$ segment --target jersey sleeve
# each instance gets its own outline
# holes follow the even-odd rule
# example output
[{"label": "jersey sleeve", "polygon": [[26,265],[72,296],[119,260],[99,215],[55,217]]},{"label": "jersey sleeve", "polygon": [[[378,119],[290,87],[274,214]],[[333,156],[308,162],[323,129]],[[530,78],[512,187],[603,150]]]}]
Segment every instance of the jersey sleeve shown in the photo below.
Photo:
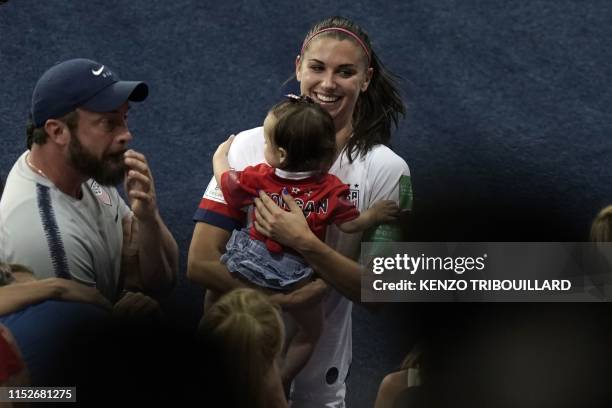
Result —
[{"label": "jersey sleeve", "polygon": [[195,222],[203,222],[229,231],[240,228],[245,224],[246,214],[239,209],[229,206],[226,202],[220,188],[217,184],[215,177],[213,176],[206,189],[193,218]]},{"label": "jersey sleeve", "polygon": [[332,216],[332,223],[338,225],[353,220],[359,216],[359,211],[349,199],[350,191],[348,185],[344,184],[334,176],[337,185],[333,191],[332,198],[334,204]]},{"label": "jersey sleeve", "polygon": [[[245,225],[246,215],[243,211],[228,206],[218,185],[214,177],[212,177],[201,199],[193,218],[194,222],[203,222],[229,231],[240,228]],[[241,170],[250,165],[264,162],[263,148],[264,150],[264,142],[263,129],[259,127],[244,131],[237,134],[228,153],[228,157],[231,168],[237,170]]]},{"label": "jersey sleeve", "polygon": [[[412,208],[413,197],[410,171],[408,166],[405,161],[386,146],[377,146],[372,154],[368,171],[370,183],[369,186],[370,194],[367,198],[367,208],[371,207],[376,201],[383,200],[393,200],[397,202],[401,211],[410,211]],[[395,242],[403,240],[403,230],[405,227],[399,222],[394,223],[384,224],[373,227],[364,233],[362,240],[374,242]]]},{"label": "jersey sleeve", "polygon": [[413,196],[411,178],[411,174],[408,166],[402,158],[385,146],[379,146],[372,152],[372,156],[368,170],[370,184],[369,189],[370,193],[367,205],[368,208],[377,201],[382,200],[395,200],[398,204],[401,210],[412,210]]},{"label": "jersey sleeve", "polygon": [[263,184],[262,180],[268,167],[264,163],[257,166],[250,166],[241,171],[229,170],[222,174],[221,179],[221,189],[224,198],[229,206],[240,209],[245,206],[252,204],[255,196],[257,196],[258,190],[263,188]]}]

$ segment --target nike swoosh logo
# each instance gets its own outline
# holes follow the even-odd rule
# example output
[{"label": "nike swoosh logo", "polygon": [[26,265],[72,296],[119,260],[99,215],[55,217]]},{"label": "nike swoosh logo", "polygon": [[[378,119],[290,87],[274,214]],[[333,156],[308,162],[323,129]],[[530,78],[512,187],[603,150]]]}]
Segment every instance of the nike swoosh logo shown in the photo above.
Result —
[{"label": "nike swoosh logo", "polygon": [[91,71],[93,75],[98,76],[101,74],[104,68],[104,64],[103,66],[98,69],[99,70],[93,70],[92,68],[92,71]]}]

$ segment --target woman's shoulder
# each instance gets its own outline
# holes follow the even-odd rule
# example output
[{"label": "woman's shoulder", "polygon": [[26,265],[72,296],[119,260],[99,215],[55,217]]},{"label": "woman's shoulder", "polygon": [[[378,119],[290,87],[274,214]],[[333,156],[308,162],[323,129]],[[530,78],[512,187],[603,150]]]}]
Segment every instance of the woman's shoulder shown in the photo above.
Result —
[{"label": "woman's shoulder", "polygon": [[237,134],[233,141],[228,154],[229,161],[232,168],[239,170],[247,166],[256,164],[264,161],[264,142],[263,127],[259,127],[243,131]]},{"label": "woman's shoulder", "polygon": [[263,131],[263,127],[258,127],[242,131],[236,135],[232,144],[232,149],[237,148],[250,148],[253,146],[258,146],[263,144],[264,138]]},{"label": "woman's shoulder", "polygon": [[367,162],[369,168],[394,171],[398,171],[409,175],[410,173],[409,167],[405,160],[387,146],[380,144],[371,148],[371,150],[366,154],[364,158]]}]

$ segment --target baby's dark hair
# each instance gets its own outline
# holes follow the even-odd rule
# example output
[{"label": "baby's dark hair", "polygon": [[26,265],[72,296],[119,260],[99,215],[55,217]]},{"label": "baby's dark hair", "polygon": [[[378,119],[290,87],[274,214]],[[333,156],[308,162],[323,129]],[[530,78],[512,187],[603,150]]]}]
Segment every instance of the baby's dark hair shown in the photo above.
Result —
[{"label": "baby's dark hair", "polygon": [[272,142],[278,147],[283,148],[286,152],[286,160],[282,167],[283,170],[296,172],[305,171],[315,171],[326,172],[331,165],[336,152],[335,135],[335,128],[332,117],[321,107],[306,96],[296,96],[290,95],[287,100],[279,103],[270,109],[269,113],[273,115],[276,121],[274,128],[270,137]]}]

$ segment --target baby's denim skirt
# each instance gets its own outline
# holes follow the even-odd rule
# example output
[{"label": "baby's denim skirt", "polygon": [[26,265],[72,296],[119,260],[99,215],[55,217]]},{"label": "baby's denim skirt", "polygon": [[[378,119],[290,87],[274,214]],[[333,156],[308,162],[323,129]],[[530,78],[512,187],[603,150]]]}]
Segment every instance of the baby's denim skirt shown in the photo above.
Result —
[{"label": "baby's denim skirt", "polygon": [[278,254],[269,252],[264,242],[251,238],[246,228],[241,230],[234,230],[226,246],[226,252],[221,258],[221,262],[225,264],[231,273],[237,273],[252,283],[259,286],[277,290],[286,290],[292,285],[304,279],[309,279],[312,275],[313,271],[309,264],[301,257],[290,253],[284,252]]}]

